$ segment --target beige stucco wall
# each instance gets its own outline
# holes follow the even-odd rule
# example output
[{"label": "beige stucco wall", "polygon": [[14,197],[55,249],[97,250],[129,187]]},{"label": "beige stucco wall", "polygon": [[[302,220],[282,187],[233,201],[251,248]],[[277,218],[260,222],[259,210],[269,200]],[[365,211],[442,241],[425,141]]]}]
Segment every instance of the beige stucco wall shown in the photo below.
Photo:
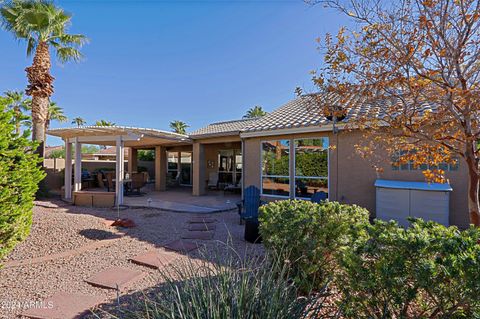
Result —
[{"label": "beige stucco wall", "polygon": [[[361,131],[351,132],[342,131],[335,136],[330,132],[309,133],[262,137],[246,138],[244,148],[244,176],[245,186],[254,185],[260,188],[261,178],[260,164],[261,158],[261,141],[266,140],[303,138],[308,137],[329,137],[330,145],[334,145],[336,149],[330,150],[329,159],[329,193],[330,199],[349,204],[356,204],[366,208],[375,216],[375,190],[374,183],[377,178],[408,181],[425,181],[421,171],[392,171],[389,158],[385,156],[382,167],[384,172],[377,174],[372,165],[372,160],[360,158],[355,149],[355,145],[362,139]],[[447,177],[453,189],[450,199],[450,223],[465,228],[468,224],[467,193],[467,173],[465,165],[461,160],[458,171],[447,172]],[[267,200],[278,199],[270,197],[263,197]]]}]

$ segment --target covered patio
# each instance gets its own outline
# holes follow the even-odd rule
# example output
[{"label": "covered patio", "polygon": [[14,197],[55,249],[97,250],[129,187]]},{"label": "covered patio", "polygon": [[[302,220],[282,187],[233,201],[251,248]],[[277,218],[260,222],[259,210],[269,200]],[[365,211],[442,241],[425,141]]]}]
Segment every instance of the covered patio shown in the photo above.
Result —
[{"label": "covered patio", "polygon": [[[155,171],[153,191],[166,191],[167,168],[166,147],[192,146],[192,141],[188,136],[171,132],[153,129],[119,126],[85,126],[83,127],[51,129],[47,134],[62,138],[65,144],[65,173],[63,198],[68,201],[73,201],[76,193],[82,192],[82,144],[89,144],[105,146],[116,146],[115,171],[115,188],[114,197],[116,206],[125,205],[124,186],[126,182],[125,177],[137,171],[137,149],[150,149],[155,151]],[[123,150],[130,147],[130,154],[127,167],[125,167],[125,154]],[[99,191],[98,196],[105,195],[106,191]]]}]

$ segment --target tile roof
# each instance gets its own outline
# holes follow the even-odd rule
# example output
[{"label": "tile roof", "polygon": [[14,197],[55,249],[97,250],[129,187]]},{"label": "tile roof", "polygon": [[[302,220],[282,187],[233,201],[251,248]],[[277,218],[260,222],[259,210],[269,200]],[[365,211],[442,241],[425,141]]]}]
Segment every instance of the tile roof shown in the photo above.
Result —
[{"label": "tile roof", "polygon": [[[250,132],[274,130],[325,125],[331,123],[322,113],[318,101],[327,99],[332,105],[339,104],[345,106],[346,111],[346,115],[342,122],[345,123],[359,118],[368,117],[379,119],[387,115],[386,111],[394,104],[391,100],[381,104],[373,104],[366,102],[365,98],[358,95],[353,95],[345,98],[340,103],[340,97],[332,94],[323,96],[318,93],[314,94],[303,95],[291,101],[247,126],[241,132]],[[427,103],[422,103],[417,110],[420,116],[426,111],[435,111],[436,109],[434,105]]]},{"label": "tile roof", "polygon": [[261,118],[252,118],[236,120],[220,122],[210,124],[207,126],[190,133],[188,135],[193,138],[197,138],[213,136],[235,135],[240,133],[244,128],[251,125],[260,119]]},{"label": "tile roof", "polygon": [[291,101],[247,126],[242,130],[245,132],[270,130],[303,127],[325,124],[329,121],[316,110],[312,109],[314,102],[313,96],[309,95],[305,95]]}]

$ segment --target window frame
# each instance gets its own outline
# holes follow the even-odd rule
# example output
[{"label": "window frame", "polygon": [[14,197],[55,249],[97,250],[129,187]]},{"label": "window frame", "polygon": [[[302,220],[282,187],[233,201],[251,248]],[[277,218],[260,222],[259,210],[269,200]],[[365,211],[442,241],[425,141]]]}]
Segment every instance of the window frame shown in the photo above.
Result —
[{"label": "window frame", "polygon": [[[260,143],[260,161],[259,165],[260,169],[260,192],[261,196],[266,197],[286,199],[293,199],[310,200],[310,198],[304,197],[297,197],[295,193],[295,184],[296,178],[313,179],[322,179],[327,181],[328,194],[328,198],[330,198],[330,153],[330,136],[311,136],[313,137],[293,138],[276,138],[261,140]],[[295,141],[300,140],[304,140],[307,139],[326,139],[328,144],[327,151],[327,177],[314,177],[296,176],[296,152]],[[277,175],[263,175],[263,143],[272,141],[289,141],[289,176]],[[289,196],[269,194],[265,194],[263,190],[263,177],[278,178],[288,178]]]},{"label": "window frame", "polygon": [[[330,198],[330,153],[329,149],[330,145],[330,138],[327,136],[320,137],[316,136],[318,137],[311,137],[299,138],[293,139],[293,168],[294,172],[293,181],[293,189],[295,190],[296,180],[297,178],[304,179],[320,179],[327,180],[328,198]],[[308,139],[326,139],[328,145],[326,149],[327,153],[327,176],[325,177],[297,176],[296,173],[296,150],[295,141],[300,140],[305,140]],[[294,199],[309,200],[311,199],[307,197],[297,197],[295,191],[292,197]]]},{"label": "window frame", "polygon": [[[400,151],[396,151],[395,154],[390,155],[390,163],[391,161],[390,167],[391,171],[396,172],[415,172],[419,171],[422,172],[429,169],[431,170],[434,169],[430,164],[420,164],[416,169],[411,161],[405,164],[400,164],[397,165],[394,163],[399,162],[399,157],[401,156]],[[442,163],[438,165],[447,165],[448,167],[443,171],[448,172],[455,172],[459,171],[460,166],[460,162],[459,158],[455,158],[456,160],[456,164],[448,163]],[[407,168],[402,168],[403,165],[405,165],[409,167]],[[422,170],[421,166],[426,166],[426,168]]]},{"label": "window frame", "polygon": [[[260,161],[259,165],[260,169],[260,195],[266,197],[279,198],[286,199],[291,198],[291,161],[292,139],[278,139],[274,139],[262,140],[260,142]],[[288,141],[289,145],[289,151],[288,160],[289,158],[288,167],[288,176],[278,175],[263,175],[263,144],[270,141]],[[288,178],[289,196],[282,195],[268,194],[264,194],[263,189],[263,181],[264,177],[275,178]]]}]

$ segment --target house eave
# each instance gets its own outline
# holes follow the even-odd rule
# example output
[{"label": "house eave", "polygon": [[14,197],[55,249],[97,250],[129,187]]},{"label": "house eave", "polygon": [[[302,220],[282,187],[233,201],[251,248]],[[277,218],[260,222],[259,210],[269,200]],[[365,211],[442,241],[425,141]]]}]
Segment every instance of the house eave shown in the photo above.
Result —
[{"label": "house eave", "polygon": [[[241,132],[240,137],[243,138],[259,137],[268,136],[284,135],[295,134],[307,133],[322,132],[329,132],[333,131],[333,124],[329,124],[325,125],[317,126],[299,127],[278,129],[251,131]],[[345,128],[345,124],[337,124],[335,128],[340,130]]]}]

